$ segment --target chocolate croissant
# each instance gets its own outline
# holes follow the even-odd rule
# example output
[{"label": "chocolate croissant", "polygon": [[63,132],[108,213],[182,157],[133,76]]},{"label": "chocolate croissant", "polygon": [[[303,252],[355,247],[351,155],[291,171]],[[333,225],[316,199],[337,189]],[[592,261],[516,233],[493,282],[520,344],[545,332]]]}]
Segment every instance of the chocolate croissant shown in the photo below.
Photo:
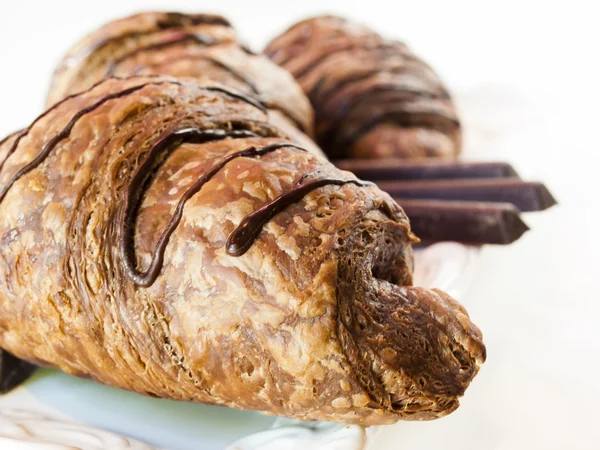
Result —
[{"label": "chocolate croissant", "polygon": [[168,77],[133,76],[126,79],[110,78],[57,103],[25,129],[8,137],[0,146],[0,233],[3,249],[0,265],[0,347],[18,358],[147,395],[254,410],[301,419],[316,419],[368,425],[390,423],[403,419],[432,419],[452,412],[486,356],[480,333],[461,306],[442,291],[412,287],[412,234],[405,214],[389,195],[286,139],[285,134],[268,120],[268,114],[255,100],[219,86],[203,86]]},{"label": "chocolate croissant", "polygon": [[315,113],[317,143],[333,159],[347,158],[418,157],[454,157],[461,151],[461,136],[459,120],[449,93],[437,74],[422,60],[416,56],[402,42],[386,40],[369,28],[336,16],[322,16],[300,21],[269,43],[264,54],[292,73],[312,103]]},{"label": "chocolate croissant", "polygon": [[291,75],[262,55],[254,53],[239,41],[232,26],[224,17],[208,14],[193,14],[154,12],[145,12],[110,22],[84,38],[71,49],[56,68],[47,99],[48,106],[69,95],[85,90],[106,77],[145,74],[160,74],[192,79],[201,84],[218,83],[236,90],[263,103],[269,112],[269,119],[296,141],[313,151],[321,152],[309,137],[314,136],[313,111],[307,98]]}]

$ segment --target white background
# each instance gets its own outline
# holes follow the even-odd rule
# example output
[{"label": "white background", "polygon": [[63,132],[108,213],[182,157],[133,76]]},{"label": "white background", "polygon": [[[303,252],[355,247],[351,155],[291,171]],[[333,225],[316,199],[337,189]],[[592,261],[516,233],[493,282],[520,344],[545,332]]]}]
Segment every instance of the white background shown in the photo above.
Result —
[{"label": "white background", "polygon": [[466,128],[466,157],[510,160],[524,178],[545,180],[561,204],[547,212],[525,217],[533,230],[510,247],[486,247],[482,253],[479,276],[463,301],[484,333],[489,357],[457,411],[443,420],[425,423],[402,423],[384,428],[375,449],[600,449],[600,363],[600,262],[599,166],[600,138],[600,72],[596,66],[600,49],[599,16],[593,9],[594,1],[502,1],[320,1],[272,2],[251,0],[210,2],[194,1],[66,1],[22,2],[1,0],[0,7],[0,135],[4,135],[27,124],[40,112],[52,68],[61,55],[81,36],[110,19],[141,10],[159,9],[220,12],[230,18],[243,37],[256,49],[296,20],[316,13],[333,12],[364,21],[387,36],[405,40],[440,72],[455,93]]}]

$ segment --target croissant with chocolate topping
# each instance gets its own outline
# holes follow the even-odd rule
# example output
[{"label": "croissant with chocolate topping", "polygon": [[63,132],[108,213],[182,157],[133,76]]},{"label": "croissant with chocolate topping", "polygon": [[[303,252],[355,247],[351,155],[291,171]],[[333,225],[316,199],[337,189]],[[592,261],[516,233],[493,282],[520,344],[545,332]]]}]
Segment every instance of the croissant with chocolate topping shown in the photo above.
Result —
[{"label": "croissant with chocolate topping", "polygon": [[285,133],[268,120],[268,112],[253,99],[219,86],[204,86],[164,76],[133,76],[125,79],[111,78],[55,104],[27,128],[8,137],[0,146],[0,234],[4,251],[0,266],[0,347],[20,359],[151,396],[229,406],[302,419],[316,419],[368,425],[439,417],[452,412],[486,356],[480,333],[461,306],[442,291],[412,287],[412,234],[405,214],[389,195],[286,139]]},{"label": "croissant with chocolate topping", "polygon": [[268,44],[264,53],[275,62],[290,71],[311,101],[315,112],[317,142],[331,158],[434,157],[454,157],[461,151],[460,124],[450,95],[438,76],[425,62],[416,56],[402,42],[386,40],[369,28],[336,16],[321,16],[298,22]]},{"label": "croissant with chocolate topping", "polygon": [[145,12],[109,22],[79,41],[66,55],[55,70],[47,100],[48,107],[67,96],[89,88],[95,83],[109,76],[126,76],[144,74],[159,74],[185,78],[204,84],[218,83],[238,91],[263,103],[269,111],[269,119],[296,141],[313,151],[321,152],[310,138],[314,133],[313,114],[309,101],[291,75],[262,55],[255,54],[239,41],[230,23],[224,17],[210,14],[192,14],[156,12]]}]

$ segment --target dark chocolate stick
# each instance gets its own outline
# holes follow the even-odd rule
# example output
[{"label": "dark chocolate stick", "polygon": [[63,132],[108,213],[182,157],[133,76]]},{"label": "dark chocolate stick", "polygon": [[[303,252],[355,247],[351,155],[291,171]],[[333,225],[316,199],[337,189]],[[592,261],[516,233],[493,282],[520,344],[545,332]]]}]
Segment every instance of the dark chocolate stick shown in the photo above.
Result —
[{"label": "dark chocolate stick", "polygon": [[19,359],[4,350],[0,349],[0,394],[6,393],[15,388],[32,375],[36,368],[36,366],[28,362]]},{"label": "dark chocolate stick", "polygon": [[519,176],[510,164],[503,162],[469,162],[432,158],[413,160],[385,159],[345,159],[332,161],[335,165],[341,169],[350,171],[360,178],[373,181],[384,180],[411,180],[444,179],[485,178],[514,178]]},{"label": "dark chocolate stick", "polygon": [[544,184],[537,182],[526,182],[516,178],[499,178],[497,179],[472,179],[450,180],[404,181],[382,181],[376,183],[380,188],[394,197],[409,199],[428,199],[490,202],[511,203],[520,210],[526,212],[544,210],[556,204],[555,200]]},{"label": "dark chocolate stick", "polygon": [[507,203],[495,203],[437,200],[405,199],[395,199],[405,211],[410,221],[413,232],[424,242],[453,241],[475,244],[511,244],[524,234],[529,228],[520,218],[518,209]]}]

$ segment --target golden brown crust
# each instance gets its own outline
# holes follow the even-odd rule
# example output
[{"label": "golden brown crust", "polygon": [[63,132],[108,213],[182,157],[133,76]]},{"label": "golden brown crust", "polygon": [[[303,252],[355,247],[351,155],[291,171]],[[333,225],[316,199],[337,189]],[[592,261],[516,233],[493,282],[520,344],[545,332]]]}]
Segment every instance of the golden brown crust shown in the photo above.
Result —
[{"label": "golden brown crust", "polygon": [[68,95],[87,89],[95,83],[108,76],[127,76],[139,74],[162,74],[192,79],[201,84],[219,83],[262,101],[268,108],[279,127],[283,127],[287,134],[319,151],[303,134],[313,135],[313,114],[310,104],[291,75],[261,55],[254,54],[239,42],[232,27],[223,17],[211,15],[152,12],[145,12],[110,22],[84,38],[64,57],[55,72],[46,104],[51,105]]},{"label": "golden brown crust", "polygon": [[335,16],[321,16],[299,22],[269,43],[264,53],[293,74],[310,100],[315,110],[317,142],[331,158],[349,157],[372,158],[395,156],[406,158],[430,156],[452,157],[458,154],[461,146],[460,125],[450,96],[437,74],[424,62],[413,54],[403,43],[388,41],[367,27]]},{"label": "golden brown crust", "polygon": [[112,21],[82,39],[71,48],[58,65],[55,71],[48,96],[47,105],[51,106],[68,95],[82,91],[104,78],[112,62],[141,47],[149,46],[185,34],[198,36],[214,43],[231,43],[237,41],[237,36],[227,21],[222,17],[202,14],[194,15],[154,12],[150,13],[142,13]]},{"label": "golden brown crust", "polygon": [[[394,422],[402,418],[435,418],[451,411],[482,360],[481,336],[462,309],[442,294],[411,288],[387,287],[392,283],[411,285],[411,231],[402,210],[376,186],[328,185],[314,190],[270,218],[246,254],[238,257],[227,254],[226,240],[242,219],[308,178],[355,179],[350,173],[340,171],[323,158],[290,145],[259,157],[240,157],[230,161],[185,202],[181,220],[168,241],[159,274],[147,288],[136,283],[124,262],[122,225],[131,181],[161,136],[191,128],[229,133],[233,137],[201,143],[176,141],[156,158],[137,209],[132,243],[138,269],[148,268],[160,237],[185,192],[224,157],[248,148],[287,142],[282,132],[268,122],[264,111],[235,94],[167,77],[138,77],[110,79],[53,107],[29,128],[0,144],[0,162],[7,157],[0,173],[0,187],[14,179],[0,203],[0,234],[4,251],[0,266],[0,347],[25,360],[56,367],[68,373],[153,396],[223,405],[297,418],[327,420],[368,425]],[[436,351],[431,363],[422,363],[429,355],[412,345],[425,339]],[[393,330],[411,329],[414,322],[418,331],[435,327],[431,334],[399,334]],[[46,157],[19,178],[13,177],[47,150]],[[364,313],[373,321],[366,333],[360,331]],[[458,349],[468,373],[463,373],[452,352]],[[420,377],[432,380],[432,386],[414,387]],[[412,399],[417,399],[421,409],[415,416]],[[361,274],[360,284],[348,269]]]}]

